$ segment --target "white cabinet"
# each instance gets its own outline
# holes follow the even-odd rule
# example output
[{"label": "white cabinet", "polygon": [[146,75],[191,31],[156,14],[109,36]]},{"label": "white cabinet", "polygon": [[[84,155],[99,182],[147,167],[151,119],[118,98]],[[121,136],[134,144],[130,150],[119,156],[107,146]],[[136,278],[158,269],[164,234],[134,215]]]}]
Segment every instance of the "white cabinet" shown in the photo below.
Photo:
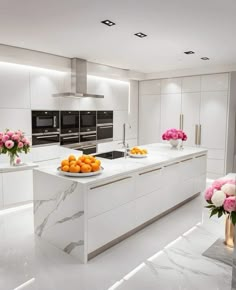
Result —
[{"label": "white cabinet", "polygon": [[148,81],[144,81],[140,82],[139,89],[139,94],[141,95],[145,95],[149,94],[153,95],[157,95],[161,94],[161,81],[159,80],[146,80]]},{"label": "white cabinet", "polygon": [[212,91],[210,92],[219,91],[225,91],[229,89],[229,75],[228,73],[225,73],[221,74],[217,74],[205,75],[201,77],[201,91],[205,92],[206,91]]},{"label": "white cabinet", "polygon": [[109,180],[104,183],[96,185],[90,188],[88,194],[88,219],[98,215],[108,211],[132,200],[135,198],[134,182],[134,178],[131,176],[127,176],[119,178],[113,180]]},{"label": "white cabinet", "polygon": [[180,123],[181,103],[181,94],[163,94],[165,95],[161,95],[161,134],[168,129],[173,128],[180,128]]},{"label": "white cabinet", "polygon": [[18,203],[22,203],[32,201],[33,197],[33,181],[32,170],[27,170],[23,171],[13,172],[3,173],[2,176],[3,200],[3,203],[4,207],[8,207]]},{"label": "white cabinet", "polygon": [[139,144],[147,144],[156,143],[160,141],[161,132],[160,127],[160,121],[161,105],[160,107],[161,96],[159,95],[140,95],[139,102]]},{"label": "white cabinet", "polygon": [[174,78],[170,79],[165,79],[161,80],[161,94],[176,94],[181,93],[182,79],[180,78]]},{"label": "white cabinet", "polygon": [[223,91],[221,92],[203,92],[201,96],[200,125],[201,123],[201,146],[208,148],[217,149],[225,149],[226,136],[227,114],[227,107],[228,91]]},{"label": "white cabinet", "polygon": [[106,244],[128,232],[134,228],[136,224],[135,217],[135,201],[133,201],[116,208],[101,215],[95,217],[88,220],[88,254]]},{"label": "white cabinet", "polygon": [[9,64],[0,64],[0,92],[1,108],[23,109],[30,108],[30,91],[29,72],[26,68],[22,68],[17,66],[13,66]]},{"label": "white cabinet", "polygon": [[[212,173],[218,177],[226,174],[226,168],[225,164],[228,153],[226,149],[228,145],[227,137],[228,127],[227,122],[230,122],[228,111],[230,107],[229,102],[230,98],[229,73],[187,77],[172,79],[167,79],[161,80],[161,106],[159,97],[146,94],[139,94],[139,103],[140,107],[139,112],[139,143],[145,144],[159,141],[153,133],[158,131],[160,136],[166,130],[170,128],[181,128],[186,132],[188,139],[184,144],[188,146],[200,146],[209,150],[208,163],[208,173]],[[142,91],[147,92],[153,91],[155,82],[149,84],[146,80],[144,85],[141,81]],[[160,128],[157,120],[160,114]],[[145,103],[149,96],[151,102]],[[236,122],[231,117],[231,123]],[[151,86],[149,91],[148,84]]]},{"label": "white cabinet", "polygon": [[183,93],[182,96],[182,104],[183,124],[183,129],[186,134],[187,134],[188,138],[186,142],[184,143],[188,146],[195,146],[196,144],[196,125],[199,125],[200,111],[200,104],[201,94],[199,93]]},{"label": "white cabinet", "polygon": [[190,77],[184,77],[182,80],[182,93],[196,92],[200,92],[201,90],[201,77],[199,76],[192,76]]},{"label": "white cabinet", "polygon": [[63,85],[65,81],[65,76],[63,73],[51,72],[30,72],[30,79],[31,101],[31,108],[34,110],[46,110],[44,109],[53,110],[60,110],[60,98],[51,96],[54,94],[64,91],[64,87]]},{"label": "white cabinet", "polygon": [[0,209],[4,206],[3,203],[3,194],[2,179],[2,174],[0,174]]}]

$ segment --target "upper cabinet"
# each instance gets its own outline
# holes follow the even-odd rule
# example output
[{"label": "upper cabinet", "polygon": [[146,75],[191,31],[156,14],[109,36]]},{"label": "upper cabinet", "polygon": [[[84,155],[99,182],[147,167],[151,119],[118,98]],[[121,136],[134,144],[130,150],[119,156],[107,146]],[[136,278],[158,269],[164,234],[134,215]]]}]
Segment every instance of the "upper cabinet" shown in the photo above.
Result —
[{"label": "upper cabinet", "polygon": [[55,72],[33,71],[30,74],[30,80],[31,102],[31,109],[39,109],[60,110],[60,98],[56,97],[53,97],[53,94],[63,92],[67,89],[66,87],[67,83],[66,78],[66,73]]},{"label": "upper cabinet", "polygon": [[147,81],[141,81],[139,84],[139,94],[142,95],[150,94],[153,95],[159,95],[161,92],[161,81],[159,80],[149,80]]},{"label": "upper cabinet", "polygon": [[227,73],[223,73],[225,74],[219,74],[205,75],[201,77],[201,91],[205,92],[206,91],[225,91],[229,89],[229,74]]},{"label": "upper cabinet", "polygon": [[30,88],[29,73],[26,69],[21,67],[8,64],[0,64],[0,97],[1,103],[0,107],[2,108],[21,109],[25,109],[30,108]]},{"label": "upper cabinet", "polygon": [[201,90],[201,77],[199,76],[193,76],[191,77],[184,77],[182,80],[182,93],[196,92],[200,92]]},{"label": "upper cabinet", "polygon": [[182,78],[174,78],[172,79],[165,79],[161,80],[161,93],[164,94],[174,94],[181,93]]}]

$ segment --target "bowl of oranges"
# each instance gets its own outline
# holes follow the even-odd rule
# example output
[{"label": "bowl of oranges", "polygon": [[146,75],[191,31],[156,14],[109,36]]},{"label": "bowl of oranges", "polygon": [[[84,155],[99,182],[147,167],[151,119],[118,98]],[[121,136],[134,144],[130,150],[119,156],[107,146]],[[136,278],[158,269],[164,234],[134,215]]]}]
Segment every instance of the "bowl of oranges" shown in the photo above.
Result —
[{"label": "bowl of oranges", "polygon": [[130,149],[129,154],[130,157],[139,158],[144,158],[148,156],[148,153],[146,149],[143,149],[138,147],[134,147]]},{"label": "bowl of oranges", "polygon": [[77,177],[81,177],[92,176],[100,174],[103,170],[101,166],[101,161],[95,158],[94,156],[90,155],[85,155],[79,156],[77,159],[74,155],[70,155],[68,158],[61,161],[61,165],[57,169],[61,175],[68,176]]}]

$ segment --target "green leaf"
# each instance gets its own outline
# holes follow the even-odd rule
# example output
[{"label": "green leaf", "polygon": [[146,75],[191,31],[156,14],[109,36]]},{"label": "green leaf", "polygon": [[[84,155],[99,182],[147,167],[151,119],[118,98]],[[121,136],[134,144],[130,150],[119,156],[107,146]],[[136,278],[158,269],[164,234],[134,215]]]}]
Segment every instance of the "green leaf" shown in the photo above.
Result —
[{"label": "green leaf", "polygon": [[209,200],[207,200],[205,201],[209,204],[211,204],[213,203]]},{"label": "green leaf", "polygon": [[211,213],[210,215],[210,219],[213,215],[216,215],[218,213],[219,209],[218,208],[214,208]]},{"label": "green leaf", "polygon": [[221,209],[218,213],[218,218],[219,218],[223,215],[223,211]]},{"label": "green leaf", "polygon": [[236,212],[234,211],[232,212],[231,213],[231,220],[234,225],[236,224]]}]

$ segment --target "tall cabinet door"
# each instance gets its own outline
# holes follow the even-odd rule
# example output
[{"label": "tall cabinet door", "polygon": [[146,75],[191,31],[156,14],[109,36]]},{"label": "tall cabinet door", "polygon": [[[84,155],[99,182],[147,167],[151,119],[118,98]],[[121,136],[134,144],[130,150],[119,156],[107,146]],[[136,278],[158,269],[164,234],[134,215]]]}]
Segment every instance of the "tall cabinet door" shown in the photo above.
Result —
[{"label": "tall cabinet door", "polygon": [[183,131],[187,134],[188,138],[186,142],[185,141],[185,145],[190,146],[195,146],[196,144],[196,127],[199,123],[200,113],[200,102],[201,96],[200,92],[196,93],[183,93],[182,96],[182,104],[183,124]]},{"label": "tall cabinet door", "polygon": [[160,142],[160,138],[161,134],[160,129],[160,95],[140,95],[139,98],[139,143],[140,145]]},{"label": "tall cabinet door", "polygon": [[201,97],[200,121],[201,127],[201,146],[210,149],[225,149],[226,136],[227,116],[227,107],[228,91],[219,91],[217,92],[202,92]]},{"label": "tall cabinet door", "polygon": [[166,130],[171,128],[175,128],[179,129],[180,127],[180,123],[181,103],[181,94],[165,94],[161,95],[161,133],[165,132]]}]

